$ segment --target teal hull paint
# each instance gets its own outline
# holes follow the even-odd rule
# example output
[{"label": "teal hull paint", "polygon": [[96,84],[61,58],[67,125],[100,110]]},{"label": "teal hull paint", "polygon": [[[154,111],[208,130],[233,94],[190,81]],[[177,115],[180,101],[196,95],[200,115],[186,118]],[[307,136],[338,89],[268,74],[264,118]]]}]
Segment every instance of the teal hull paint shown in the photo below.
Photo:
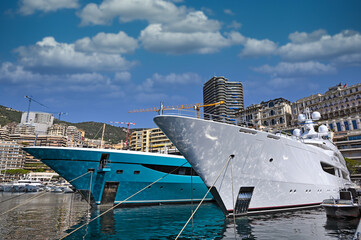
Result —
[{"label": "teal hull paint", "polygon": [[[92,195],[96,204],[101,204],[105,182],[119,182],[119,184],[114,203],[119,203],[155,181],[160,180],[123,204],[135,204],[139,205],[148,204],[170,203],[200,201],[207,192],[207,188],[199,176],[194,176],[169,174],[151,169],[140,164],[171,166],[179,166],[190,167],[190,165],[183,157],[168,155],[115,150],[99,149],[69,148],[41,147],[29,147],[23,149],[43,162],[74,186],[78,190],[88,191],[90,187],[90,181],[92,178],[91,189]],[[98,171],[100,160],[103,153],[109,154],[110,163],[107,167],[106,171]],[[206,200],[211,200],[213,196],[209,193]],[[89,169],[95,169],[93,173],[88,172]],[[73,181],[76,178],[85,173],[87,174]]]}]

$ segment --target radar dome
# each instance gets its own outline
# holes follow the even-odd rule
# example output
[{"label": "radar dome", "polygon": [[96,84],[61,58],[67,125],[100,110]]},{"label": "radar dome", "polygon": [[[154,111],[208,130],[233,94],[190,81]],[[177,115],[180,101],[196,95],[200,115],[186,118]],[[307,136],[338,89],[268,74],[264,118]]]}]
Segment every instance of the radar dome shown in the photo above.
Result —
[{"label": "radar dome", "polygon": [[318,129],[319,133],[327,133],[328,131],[328,130],[327,126],[323,125],[321,125],[321,127],[320,125]]},{"label": "radar dome", "polygon": [[320,119],[321,118],[321,114],[318,112],[316,111],[312,113],[312,120],[316,120],[315,121]]},{"label": "radar dome", "polygon": [[301,130],[299,129],[294,129],[293,131],[293,135],[299,137],[301,134]]},{"label": "radar dome", "polygon": [[300,122],[304,122],[306,120],[306,116],[303,114],[299,114],[298,117],[298,121]]}]

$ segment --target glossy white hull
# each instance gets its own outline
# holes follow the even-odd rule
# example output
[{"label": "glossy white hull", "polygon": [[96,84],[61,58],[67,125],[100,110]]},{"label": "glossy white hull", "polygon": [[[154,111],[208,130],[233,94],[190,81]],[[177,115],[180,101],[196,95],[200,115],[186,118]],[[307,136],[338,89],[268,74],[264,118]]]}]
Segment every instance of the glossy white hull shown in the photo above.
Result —
[{"label": "glossy white hull", "polygon": [[[327,150],[311,145],[305,144],[298,140],[255,130],[244,128],[238,126],[206,120],[175,116],[162,115],[153,119],[156,123],[190,163],[208,187],[212,186],[224,166],[227,166],[214,186],[218,193],[213,194],[218,203],[226,215],[233,212],[237,197],[241,187],[250,187],[254,190],[249,204],[248,211],[263,211],[275,209],[300,207],[320,204],[323,200],[333,197],[338,197],[338,190],[350,183],[348,176],[338,176],[327,173],[321,167],[321,161],[329,164],[349,175],[337,149],[330,142],[327,146],[332,149]],[[231,155],[235,156],[226,164]]]}]

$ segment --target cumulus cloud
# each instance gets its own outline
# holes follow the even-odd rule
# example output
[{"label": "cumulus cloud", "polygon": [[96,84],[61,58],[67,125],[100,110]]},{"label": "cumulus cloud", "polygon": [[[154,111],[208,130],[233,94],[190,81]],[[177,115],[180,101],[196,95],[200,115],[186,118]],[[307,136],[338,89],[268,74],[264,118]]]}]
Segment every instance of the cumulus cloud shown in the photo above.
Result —
[{"label": "cumulus cloud", "polygon": [[113,71],[126,70],[133,66],[135,63],[128,61],[119,55],[117,54],[108,54],[93,52],[87,53],[76,51],[74,44],[60,43],[56,41],[53,37],[46,37],[34,45],[27,47],[23,46],[15,49],[19,56],[19,62],[28,69],[39,70],[49,70],[56,71],[54,70],[69,71],[83,71],[87,72],[98,71]]},{"label": "cumulus cloud", "polygon": [[119,22],[127,22],[135,20],[145,20],[151,23],[157,22],[158,23],[166,23],[170,21],[174,22],[175,21],[180,20],[185,16],[187,11],[185,7],[177,7],[174,3],[162,0],[124,0],[120,1],[114,0],[105,0],[99,5],[92,3],[87,5],[80,11],[79,15],[82,25],[102,25],[109,24],[115,17],[119,17]]},{"label": "cumulus cloud", "polygon": [[300,77],[298,76],[314,75],[329,74],[334,73],[336,72],[336,68],[330,65],[326,65],[321,63],[312,61],[307,61],[309,62],[304,62],[292,63],[282,62],[275,66],[273,66],[265,65],[260,67],[254,68],[252,69],[255,71],[267,74],[269,74],[275,77],[276,76],[286,77],[295,76]]},{"label": "cumulus cloud", "polygon": [[332,36],[328,34],[323,30],[319,30],[309,34],[305,33],[294,33],[289,36],[292,42],[280,47],[278,51],[280,56],[284,59],[290,61],[324,60],[332,61],[334,59],[345,57],[349,55],[360,54],[361,52],[361,35],[359,32],[348,30],[346,30]]},{"label": "cumulus cloud", "polygon": [[99,52],[115,54],[120,54],[131,53],[138,47],[138,43],[136,39],[130,37],[121,30],[118,34],[101,32],[92,38],[91,39],[88,37],[80,39],[75,42],[75,47],[74,47],[76,51],[89,52]]},{"label": "cumulus cloud", "polygon": [[261,40],[254,39],[250,38],[247,38],[243,49],[239,55],[241,57],[255,57],[268,55],[275,54],[275,53],[277,49],[277,44],[267,39]]},{"label": "cumulus cloud", "polygon": [[145,49],[155,52],[163,52],[171,54],[197,53],[201,53],[201,54],[217,52],[220,48],[230,46],[234,44],[239,44],[244,41],[244,37],[240,34],[235,32],[230,33],[227,37],[222,36],[219,32],[196,32],[190,33],[172,32],[168,32],[164,30],[161,24],[150,24],[146,29],[142,30],[140,35],[140,39]]},{"label": "cumulus cloud", "polygon": [[42,92],[61,92],[65,91],[84,92],[97,91],[116,92],[121,91],[121,87],[117,83],[116,75],[113,79],[108,76],[96,72],[86,73],[64,74],[44,74],[34,73],[25,69],[21,66],[8,62],[3,62],[0,68],[0,83],[5,84],[13,84],[23,88],[37,89]]},{"label": "cumulus cloud", "polygon": [[171,73],[167,75],[163,75],[156,73],[154,75],[153,73],[152,80],[154,81],[161,84],[168,84],[179,85],[197,83],[201,83],[201,78],[198,74],[194,73],[185,73],[181,74]]},{"label": "cumulus cloud", "polygon": [[79,7],[78,0],[20,0],[20,5],[19,12],[24,15],[30,15],[37,11],[48,12],[52,12],[56,11],[60,9],[66,9],[77,8]]}]

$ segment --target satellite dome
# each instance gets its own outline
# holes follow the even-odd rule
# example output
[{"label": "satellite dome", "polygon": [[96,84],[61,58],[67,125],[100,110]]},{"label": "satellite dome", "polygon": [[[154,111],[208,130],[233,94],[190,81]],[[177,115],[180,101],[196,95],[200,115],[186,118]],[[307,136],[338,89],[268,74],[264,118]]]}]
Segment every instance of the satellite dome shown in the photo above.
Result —
[{"label": "satellite dome", "polygon": [[316,111],[312,113],[312,120],[316,121],[320,119],[321,118],[321,114],[318,112]]},{"label": "satellite dome", "polygon": [[299,137],[301,134],[301,130],[299,129],[294,129],[293,131],[293,135]]},{"label": "satellite dome", "polygon": [[327,133],[328,131],[328,130],[327,126],[323,125],[321,125],[321,127],[320,125],[318,129],[319,133]]},{"label": "satellite dome", "polygon": [[299,114],[298,117],[298,121],[300,122],[304,122],[306,120],[306,116],[303,114]]}]

